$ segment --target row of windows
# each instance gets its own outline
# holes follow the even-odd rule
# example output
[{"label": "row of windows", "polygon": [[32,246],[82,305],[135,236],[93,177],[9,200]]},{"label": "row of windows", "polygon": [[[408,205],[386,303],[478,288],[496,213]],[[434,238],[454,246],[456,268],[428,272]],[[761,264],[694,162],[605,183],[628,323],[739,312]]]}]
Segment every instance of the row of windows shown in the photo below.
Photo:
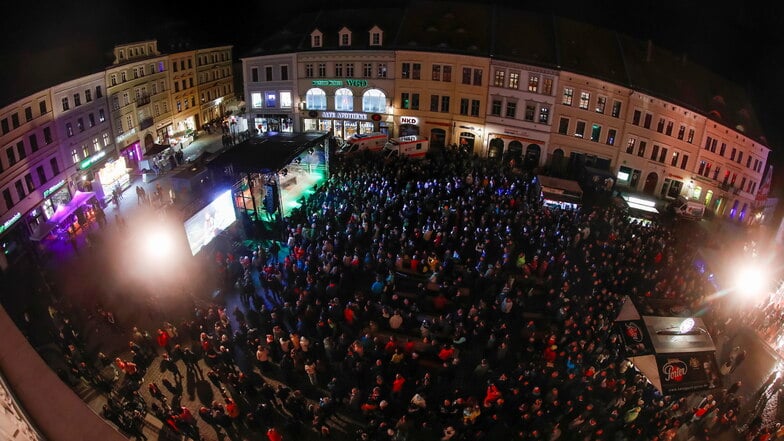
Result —
[{"label": "row of windows", "polygon": [[[327,63],[319,63],[315,65],[312,63],[305,63],[305,78],[313,78],[317,77],[322,78],[327,77]],[[333,68],[334,77],[342,77],[351,78],[355,77],[355,63],[334,63]],[[382,79],[387,78],[387,63],[376,63],[375,77]],[[374,68],[374,63],[363,63],[361,73],[363,78],[373,78]],[[266,68],[266,81],[272,81],[272,67],[267,66]],[[281,66],[281,80],[288,80],[288,72],[286,68],[285,79],[283,73],[283,68],[288,66]],[[314,71],[314,65],[317,70]],[[258,81],[257,79],[252,81]]]},{"label": "row of windows", "polygon": [[[578,108],[582,110],[589,110],[591,105],[591,93],[586,91],[581,91],[580,94],[578,104]],[[574,89],[570,87],[564,87],[561,104],[572,107],[574,99]],[[598,96],[593,109],[596,113],[605,114],[607,110],[608,98],[603,96]],[[610,115],[615,118],[619,118],[621,114],[622,105],[621,101],[614,100],[610,111]]]},{"label": "row of windows", "polygon": [[220,62],[224,62],[229,61],[229,52],[220,52],[218,53],[214,53],[202,55],[199,56],[197,66],[203,66],[209,64],[214,64]]},{"label": "row of windows", "polygon": [[[3,118],[0,122],[0,130],[4,136],[12,130],[20,127],[20,119],[18,113],[13,113],[10,117],[10,127],[8,118]],[[26,106],[24,109],[25,121],[28,122],[32,121],[33,117],[32,106]],[[47,105],[45,100],[41,100],[39,103],[39,114],[43,115],[47,113]]]},{"label": "row of windows", "polygon": [[[750,155],[747,155],[745,167],[759,173],[760,172],[764,163],[758,159],[754,158]],[[743,151],[733,147],[731,151],[729,159],[741,165],[742,163],[744,155]],[[718,140],[708,136],[705,145],[704,149],[716,154]],[[727,143],[722,142],[718,152],[720,156],[724,157],[727,149]],[[752,158],[755,161],[752,168]]]},{"label": "row of windows", "polygon": [[[87,118],[88,128],[93,128],[96,124],[96,118],[93,112],[89,113]],[[75,134],[73,125],[70,121],[65,124],[65,128],[67,137],[71,137]],[[84,118],[78,117],[76,122],[76,126],[77,130],[81,133],[85,130]],[[99,109],[98,114],[98,122],[103,123],[106,119],[104,109]]]},{"label": "row of windows", "polygon": [[[2,192],[7,211],[11,210],[15,204],[22,200],[30,193],[34,191],[37,187],[31,174],[27,173],[24,177],[24,183],[21,178],[14,183],[14,187],[16,195],[16,200],[12,195],[11,188],[5,188]],[[48,179],[43,165],[36,167],[36,172],[38,179],[38,186],[44,185]],[[60,172],[59,166],[56,158],[51,158],[50,163],[50,167],[52,171],[52,176],[57,176]]]},{"label": "row of windows", "polygon": [[[182,112],[180,111],[186,110],[190,107],[194,107],[196,106],[196,102],[195,97],[191,97],[190,99],[186,98],[183,100],[177,100],[176,102],[176,106],[177,112]],[[184,104],[184,109],[183,106],[183,102]]]},{"label": "row of windows", "polygon": [[[757,183],[750,179],[748,179],[744,176],[741,177],[741,181],[737,187],[736,185],[738,176],[737,173],[731,173],[730,170],[725,170],[722,180],[721,185],[727,187],[732,187],[733,189],[744,190],[752,195],[756,191]],[[703,160],[700,163],[698,170],[698,174],[707,178],[711,178],[717,182],[722,168],[718,165],[714,168],[712,163]]]},{"label": "row of windows", "polygon": [[[279,75],[278,80],[283,81],[289,80],[289,65],[279,65]],[[265,71],[264,81],[273,81],[273,66],[264,66],[264,73]],[[259,82],[259,67],[251,67],[251,82]],[[311,66],[311,72],[312,70],[312,64]]]},{"label": "row of windows", "polygon": [[[684,140],[690,144],[694,142],[695,130],[692,128],[688,128],[688,136],[686,133],[687,128],[685,125],[681,124],[678,130],[677,135],[673,135],[674,127],[674,121],[660,117],[656,129],[657,133],[662,133],[668,136],[676,136],[678,140]],[[644,119],[640,110],[635,110],[633,114],[632,124],[638,126],[642,125],[645,129],[651,129],[653,116],[650,112],[646,112]]]},{"label": "row of windows", "polygon": [[219,69],[215,68],[210,72],[203,72],[199,74],[199,84],[205,84],[203,83],[229,77],[231,76],[229,68],[225,68]]},{"label": "row of windows", "polygon": [[[483,79],[483,69],[471,67],[462,67],[461,84],[477,86],[481,86]],[[452,82],[452,77],[453,67],[449,65],[439,64],[431,64],[431,81]],[[422,79],[422,63],[413,63],[405,62],[401,64],[401,69],[400,78],[407,79],[418,80]]]},{"label": "row of windows", "polygon": [[268,91],[263,94],[259,92],[255,92],[251,93],[251,103],[253,108],[260,108],[264,107],[269,108],[281,108],[286,109],[291,108],[293,104],[292,99],[292,93],[289,91],[280,91],[279,94],[275,91]]},{"label": "row of windows", "polygon": [[[152,63],[147,66],[139,66],[132,68],[133,79],[137,79],[145,76],[145,74],[153,74],[165,71],[165,65],[163,61],[158,61],[156,70],[156,64]],[[120,81],[118,82],[117,74],[110,74],[110,86],[115,86],[120,83],[128,82],[127,75],[127,71],[121,71],[119,77]]]},{"label": "row of windows", "polygon": [[[635,146],[637,149],[636,153],[638,157],[647,157],[652,161],[658,162],[662,164],[666,163],[668,156],[668,148],[654,144],[651,150],[647,152],[647,141],[641,140],[638,143],[636,138],[629,138],[626,148],[626,153],[632,156],[635,152]],[[688,163],[689,156],[685,154],[681,155],[678,151],[674,151],[668,164],[673,167],[677,167],[680,159],[680,168],[686,170]]]},{"label": "row of windows", "polygon": [[[602,142],[602,133],[603,128],[600,124],[594,123],[591,126],[590,136],[589,139],[594,142]],[[585,138],[586,136],[587,123],[584,121],[578,120],[575,125],[575,129],[572,135],[579,138]],[[570,118],[561,117],[559,122],[558,133],[562,135],[570,135],[569,130],[570,122]],[[603,141],[608,145],[615,145],[617,133],[617,129],[608,129],[606,138]]]},{"label": "row of windows", "polygon": [[200,97],[202,104],[212,100],[222,96],[226,96],[232,93],[232,84],[226,84],[221,86],[217,86],[211,89],[201,93],[201,97]]},{"label": "row of windows", "polygon": [[[167,90],[165,80],[151,83],[151,94],[147,94],[147,85],[139,87],[134,89],[135,102],[140,106],[148,104],[152,95],[156,95],[160,92],[164,92]],[[131,103],[130,96],[130,91],[127,90],[122,92],[122,103],[118,95],[112,95],[112,107],[114,110],[118,110],[122,107],[129,105]]]},{"label": "row of windows", "polygon": [[88,157],[93,153],[97,153],[101,151],[104,147],[108,147],[111,142],[110,137],[108,133],[103,133],[102,137],[103,139],[102,143],[100,142],[98,137],[93,138],[92,143],[92,153],[90,149],[86,143],[79,148],[73,148],[71,151],[71,158],[74,164],[78,164],[82,159],[86,159]]},{"label": "row of windows", "polygon": [[[85,103],[89,103],[93,100],[92,91],[91,89],[85,89],[83,93],[85,98]],[[74,93],[73,96],[73,106],[78,107],[82,104],[81,99],[81,93]],[[70,104],[69,97],[62,97],[62,110],[67,112],[70,108]],[[100,85],[95,87],[95,98],[97,99],[102,98],[102,89]],[[32,111],[26,108],[26,115],[28,115],[28,121],[32,120]]]},{"label": "row of windows", "polygon": [[[351,32],[340,32],[339,35],[338,42],[340,47],[346,47],[351,46]],[[370,46],[380,46],[382,43],[382,32],[371,32],[370,37]],[[311,34],[311,48],[318,48],[322,47],[323,42],[322,35],[318,33]]]},{"label": "row of windows", "polygon": [[[181,59],[183,60],[179,60],[179,64],[176,59],[172,61],[172,71],[174,72],[178,72],[178,64],[179,66],[179,70],[185,70],[186,68],[186,59]],[[193,68],[192,63],[192,59],[187,59],[187,66],[188,70]]]},{"label": "row of windows", "polygon": [[[27,139],[28,143],[27,147],[23,139],[19,140],[15,145],[7,147],[5,150],[6,154],[5,155],[7,166],[9,168],[13,166],[18,162],[25,159],[27,156],[27,150],[28,146],[31,153],[36,153],[39,149],[38,137],[36,133],[30,133]],[[44,137],[44,142],[46,146],[53,142],[50,127],[44,127],[42,132]],[[4,167],[2,161],[0,161],[0,172],[4,171]]]},{"label": "row of windows", "polygon": [[[386,97],[384,93],[377,89],[370,89],[363,93],[362,100],[362,112],[386,113]],[[318,88],[312,88],[306,92],[306,108],[309,110],[327,110],[327,96],[325,90]],[[350,89],[344,88],[335,91],[334,100],[334,110],[339,111],[354,111],[354,100],[353,93]]]},{"label": "row of windows", "polygon": [[[531,122],[536,122],[544,124],[549,124],[550,107],[540,103],[530,101],[525,103],[523,116],[523,120]],[[498,117],[517,118],[517,111],[518,103],[516,100],[507,98],[505,104],[503,99],[494,97],[491,103],[490,115]]]},{"label": "row of windows", "polygon": [[[517,90],[519,89],[520,75],[520,71],[500,69],[495,69],[493,77],[493,86]],[[529,92],[540,93],[546,95],[552,95],[554,80],[552,76],[543,76],[537,73],[529,73],[527,89]]]},{"label": "row of windows", "polygon": [[186,79],[182,79],[179,83],[178,81],[174,81],[174,91],[175,93],[180,91],[181,90],[186,90],[186,89],[194,87],[194,81],[192,77]]}]

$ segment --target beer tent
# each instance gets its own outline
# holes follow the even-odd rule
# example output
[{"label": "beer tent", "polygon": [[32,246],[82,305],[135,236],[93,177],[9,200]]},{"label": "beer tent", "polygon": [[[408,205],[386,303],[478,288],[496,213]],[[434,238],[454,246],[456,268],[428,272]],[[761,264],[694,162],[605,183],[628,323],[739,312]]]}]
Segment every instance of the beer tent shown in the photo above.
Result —
[{"label": "beer tent", "polygon": [[626,358],[664,395],[685,393],[717,387],[719,373],[715,355],[715,345],[701,318],[697,317],[662,316],[643,316],[639,314],[638,309],[630,297],[626,296],[621,310],[615,321],[615,325],[622,338],[626,351]]}]

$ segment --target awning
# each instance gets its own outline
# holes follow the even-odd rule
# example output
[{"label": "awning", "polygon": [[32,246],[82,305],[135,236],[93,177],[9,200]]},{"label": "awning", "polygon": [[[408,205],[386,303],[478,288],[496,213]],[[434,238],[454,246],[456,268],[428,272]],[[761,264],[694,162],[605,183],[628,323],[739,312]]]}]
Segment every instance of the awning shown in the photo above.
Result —
[{"label": "awning", "polygon": [[36,241],[40,241],[47,237],[51,231],[55,228],[55,225],[50,222],[45,222],[38,225],[34,230],[29,240]]},{"label": "awning", "polygon": [[145,158],[154,156],[170,148],[171,146],[167,144],[153,144],[153,145],[149,150],[144,153]]},{"label": "awning", "polygon": [[75,212],[78,208],[96,196],[94,192],[83,192],[77,191],[71,201],[66,204],[59,206],[51,218],[46,222],[57,226]]}]

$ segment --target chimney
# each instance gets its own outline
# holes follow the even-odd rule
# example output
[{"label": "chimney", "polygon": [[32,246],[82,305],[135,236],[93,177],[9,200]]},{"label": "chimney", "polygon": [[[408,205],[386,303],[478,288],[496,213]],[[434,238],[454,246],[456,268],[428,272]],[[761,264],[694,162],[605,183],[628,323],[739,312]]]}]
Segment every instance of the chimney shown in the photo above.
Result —
[{"label": "chimney", "polygon": [[647,43],[646,62],[650,63],[652,60],[653,49],[653,45],[652,40],[648,39]]}]

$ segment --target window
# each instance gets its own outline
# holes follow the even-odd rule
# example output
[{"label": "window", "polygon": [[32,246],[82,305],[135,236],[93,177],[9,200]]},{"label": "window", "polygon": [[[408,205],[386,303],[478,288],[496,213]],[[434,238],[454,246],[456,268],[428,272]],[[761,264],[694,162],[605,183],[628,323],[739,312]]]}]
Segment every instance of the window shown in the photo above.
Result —
[{"label": "window", "polygon": [[737,162],[739,165],[742,161],[743,155],[743,151],[739,151],[737,161]]},{"label": "window", "polygon": [[127,126],[129,130],[134,126],[131,114],[126,117],[126,126]]},{"label": "window", "polygon": [[638,157],[644,157],[647,145],[648,144],[644,141],[640,141],[638,149]]},{"label": "window", "polygon": [[529,77],[528,86],[528,90],[529,92],[538,93],[539,85],[539,76],[535,74],[530,74]]},{"label": "window", "polygon": [[130,101],[129,94],[126,90],[126,92],[124,92],[122,97],[123,99],[122,105],[125,106],[129,105]]},{"label": "window", "polygon": [[34,152],[38,151],[38,144],[37,137],[35,133],[32,133],[28,138],[29,143],[31,148],[31,151]]},{"label": "window", "polygon": [[312,47],[321,47],[321,36],[319,35],[313,35],[312,38]]},{"label": "window", "polygon": [[707,161],[700,161],[700,164],[698,168],[698,173],[699,175],[703,175],[707,163],[705,162]]},{"label": "window", "polygon": [[405,92],[401,94],[401,109],[410,109],[410,94]]},{"label": "window", "polygon": [[65,98],[62,98],[62,110],[65,111],[69,110],[69,101],[67,97],[63,97]]},{"label": "window", "polygon": [[306,94],[306,108],[309,110],[326,110],[326,94],[323,89],[315,88],[311,88]]},{"label": "window", "polygon": [[471,116],[478,117],[480,113],[480,109],[481,105],[480,100],[472,100],[471,103]]},{"label": "window", "polygon": [[[677,139],[682,140],[684,139],[685,130],[685,126],[681,125],[678,132]],[[671,122],[670,124],[672,124]]]},{"label": "window", "polygon": [[596,142],[600,141],[601,131],[601,126],[597,124],[592,124],[591,139],[591,141]]},{"label": "window", "polygon": [[7,118],[4,118],[0,123],[0,124],[2,127],[2,132],[3,134],[7,134],[10,130]]},{"label": "window", "polygon": [[468,67],[464,67],[463,69],[462,78],[462,84],[466,85],[470,85],[471,83],[471,79],[472,69]]},{"label": "window", "polygon": [[517,103],[514,101],[507,101],[506,110],[505,115],[506,113],[506,117],[511,118],[515,118],[516,116],[516,109]]},{"label": "window", "polygon": [[363,77],[366,78],[370,78],[372,75],[372,63],[364,63],[363,66]]},{"label": "window", "polygon": [[716,151],[717,144],[718,140],[716,139],[714,139],[711,144],[711,149],[710,149],[712,153],[715,153]]},{"label": "window", "polygon": [[641,111],[637,110],[635,110],[633,115],[633,119],[632,124],[635,125],[639,126],[640,125],[641,115]]},{"label": "window", "polygon": [[562,103],[564,105],[570,106],[572,105],[574,90],[571,88],[564,88],[563,90]]},{"label": "window", "polygon": [[79,130],[79,132],[83,132],[84,130],[84,125],[83,118],[78,118],[77,121],[77,127]]},{"label": "window", "polygon": [[376,46],[382,45],[381,44],[381,33],[377,32],[375,32],[371,34],[371,45]]},{"label": "window", "polygon": [[468,115],[469,104],[469,100],[465,98],[462,98],[460,102],[460,111],[459,111],[461,115]]},{"label": "window", "polygon": [[273,67],[271,66],[266,66],[265,69],[265,81],[273,81]]},{"label": "window", "polygon": [[411,67],[410,63],[402,63],[401,72],[401,77],[402,79],[406,79],[410,78],[410,75]]},{"label": "window", "polygon": [[281,91],[280,94],[280,107],[283,108],[291,108],[292,106],[292,95],[290,91]]},{"label": "window", "polygon": [[481,86],[482,84],[482,79],[483,73],[482,69],[473,69],[473,85],[476,86]]},{"label": "window", "polygon": [[746,164],[746,168],[750,168],[751,164],[752,157],[750,155],[747,159]]},{"label": "window", "polygon": [[307,64],[305,64],[305,77],[308,78],[312,78],[313,76],[314,71],[313,70],[313,64],[309,63]]},{"label": "window", "polygon": [[51,134],[51,131],[50,127],[46,127],[43,129],[43,133],[46,146],[47,145],[53,142]]},{"label": "window", "polygon": [[262,94],[259,92],[252,92],[251,95],[251,102],[252,108],[260,108],[263,106],[262,99]]},{"label": "window", "polygon": [[265,92],[265,107],[270,108],[276,108],[277,106],[277,94],[274,92]]},{"label": "window", "polygon": [[619,101],[614,101],[611,113],[611,116],[617,118],[620,116],[622,103]]},{"label": "window", "polygon": [[[257,82],[259,81],[258,68],[254,67],[252,67],[251,70],[251,81],[253,82]],[[312,69],[312,65],[310,65],[311,67]]]},{"label": "window", "polygon": [[628,142],[627,143],[626,153],[629,154],[633,154],[634,148],[636,143],[636,139],[634,138],[629,138]]},{"label": "window", "polygon": [[3,192],[3,197],[4,197],[7,209],[10,210],[13,206],[14,205],[12,197],[9,189],[4,189]]},{"label": "window", "polygon": [[607,99],[608,98],[600,96],[597,98],[597,102],[595,110],[598,113],[604,114],[606,105]]},{"label": "window", "polygon": [[75,108],[81,105],[80,93],[79,95],[78,93],[73,95]]},{"label": "window", "polygon": [[668,121],[667,124],[665,131],[665,134],[669,136],[673,135],[672,134],[674,124],[672,121]]},{"label": "window", "polygon": [[39,104],[39,110],[41,114],[43,114],[47,113],[47,106],[46,101],[40,101]]},{"label": "window", "polygon": [[176,61],[174,61],[172,67],[173,72],[177,72],[178,70],[178,66]]},{"label": "window", "polygon": [[71,152],[72,161],[75,165],[76,164],[80,161],[80,157],[77,150],[76,149],[72,149]]},{"label": "window", "polygon": [[12,127],[15,129],[19,127],[20,125],[19,118],[17,113],[13,113],[11,117],[12,123]]},{"label": "window", "polygon": [[[677,152],[673,152],[671,161],[671,165],[672,167],[676,167],[678,162],[679,153]],[[717,174],[719,169],[719,168],[717,168],[716,171]]]},{"label": "window", "polygon": [[645,116],[643,127],[647,129],[650,129],[652,121],[652,114],[648,113]]},{"label": "window", "polygon": [[17,180],[15,183],[15,187],[17,192],[18,197],[20,200],[24,199],[26,194],[21,180]]},{"label": "window", "polygon": [[379,63],[377,66],[377,77],[380,78],[387,78],[387,64],[385,63]]},{"label": "window", "polygon": [[322,77],[326,77],[326,64],[324,63],[319,63],[318,66],[318,76],[324,78]]},{"label": "window", "polygon": [[105,121],[105,114],[103,109],[99,109],[99,115],[98,119],[101,123]]},{"label": "window", "polygon": [[508,88],[513,89],[518,89],[519,87],[519,72],[510,72],[509,76],[508,87]]},{"label": "window", "polygon": [[549,107],[542,105],[539,110],[539,123],[548,124],[549,122]]},{"label": "window", "polygon": [[541,93],[545,95],[552,95],[553,79],[549,77],[545,77],[543,80],[542,92]]},{"label": "window", "polygon": [[36,186],[30,173],[29,173],[25,175],[25,181],[27,188],[28,192],[32,192],[35,190]]},{"label": "window", "polygon": [[432,80],[435,81],[440,81],[441,77],[441,65],[434,64],[433,66],[432,64]]},{"label": "window", "polygon": [[116,86],[117,84],[117,79],[116,74],[112,74],[110,78],[110,85],[112,86]]},{"label": "window", "polygon": [[693,143],[695,133],[694,129],[690,129],[689,132],[687,140],[688,143]]},{"label": "window", "polygon": [[501,114],[502,102],[501,100],[497,100],[493,99],[491,105],[491,115],[494,116],[500,116]]},{"label": "window", "polygon": [[45,173],[44,167],[39,165],[36,169],[36,171],[40,185],[43,185],[47,180]]},{"label": "window", "polygon": [[661,149],[661,151],[660,156],[658,162],[663,163],[665,162],[668,152],[668,149],[665,147]]},{"label": "window", "polygon": [[663,118],[660,118],[657,125],[657,132],[659,133],[663,133],[664,129],[665,121]]},{"label": "window", "polygon": [[439,96],[437,95],[431,95],[430,110],[432,112],[437,112],[439,107]]},{"label": "window", "polygon": [[355,67],[353,63],[348,63],[346,66],[346,77],[351,78],[353,78],[354,77]]},{"label": "window", "polygon": [[108,133],[103,133],[102,138],[104,147],[109,146],[110,142],[110,138]]},{"label": "window", "polygon": [[415,110],[419,110],[419,101],[420,97],[419,93],[414,93],[412,94],[411,103],[411,109]]},{"label": "window", "polygon": [[13,148],[9,146],[6,150],[6,154],[9,167],[15,165],[17,161],[15,152]]},{"label": "window", "polygon": [[687,154],[686,156],[685,153],[682,158],[680,168],[684,170],[687,168],[688,158],[689,158]]},{"label": "window", "polygon": [[615,129],[609,129],[608,132],[607,141],[606,139],[606,144],[610,145],[614,145],[616,134],[617,133]]},{"label": "window", "polygon": [[101,86],[96,86],[95,90],[95,94],[96,98],[102,98],[102,90]]},{"label": "window", "polygon": [[651,154],[650,159],[655,161],[658,155],[660,147],[659,146],[659,145],[654,144],[653,147]]},{"label": "window", "polygon": [[442,96],[441,99],[441,112],[447,113],[449,112],[450,104],[450,97],[448,96]]},{"label": "window", "polygon": [[421,77],[421,64],[417,63],[413,63],[412,70],[412,79],[419,80]]},{"label": "window", "polygon": [[570,119],[561,117],[559,122],[559,126],[558,133],[563,135],[567,135],[568,134],[568,130]]},{"label": "window", "polygon": [[74,136],[74,133],[72,125],[69,121],[65,126],[67,136],[70,137]]},{"label": "window", "polygon": [[33,118],[32,110],[31,107],[26,107],[25,110],[25,117],[27,122],[31,121]]},{"label": "window", "polygon": [[25,150],[23,141],[19,141],[16,145],[17,151],[19,158],[20,161],[26,158],[26,150]]},{"label": "window", "polygon": [[353,94],[351,90],[346,88],[342,88],[335,91],[335,110],[340,111],[346,111],[350,112],[353,111]]},{"label": "window", "polygon": [[590,98],[590,92],[586,92],[582,91],[580,95],[579,108],[585,110],[587,110],[589,106]]},{"label": "window", "polygon": [[705,146],[704,149],[709,151],[712,140],[712,139],[709,135],[706,140]]},{"label": "window", "polygon": [[503,87],[505,83],[505,71],[501,70],[496,70],[494,76],[494,81],[493,85],[497,87]]},{"label": "window", "polygon": [[343,77],[343,64],[341,63],[335,63],[334,68],[335,77]]},{"label": "window", "polygon": [[98,138],[97,137],[93,139],[93,148],[94,152],[99,152],[101,149],[100,143]]},{"label": "window", "polygon": [[526,103],[524,115],[524,119],[527,121],[533,121],[536,111],[536,105],[533,103]]},{"label": "window", "polygon": [[442,77],[442,81],[445,82],[451,82],[451,80],[452,66],[443,65],[442,68],[443,73]]},{"label": "window", "polygon": [[350,34],[346,33],[342,33],[340,36],[340,45],[343,46],[350,46]]},{"label": "window", "polygon": [[121,73],[121,82],[126,82],[127,80],[127,75],[125,71],[124,71],[122,72]]},{"label": "window", "polygon": [[585,133],[586,123],[583,121],[578,121],[576,125],[576,127],[574,135],[576,137],[583,138]]},{"label": "window", "polygon": [[736,152],[737,152],[736,148],[732,148],[731,154],[730,156],[730,160],[733,161],[735,160]]}]

